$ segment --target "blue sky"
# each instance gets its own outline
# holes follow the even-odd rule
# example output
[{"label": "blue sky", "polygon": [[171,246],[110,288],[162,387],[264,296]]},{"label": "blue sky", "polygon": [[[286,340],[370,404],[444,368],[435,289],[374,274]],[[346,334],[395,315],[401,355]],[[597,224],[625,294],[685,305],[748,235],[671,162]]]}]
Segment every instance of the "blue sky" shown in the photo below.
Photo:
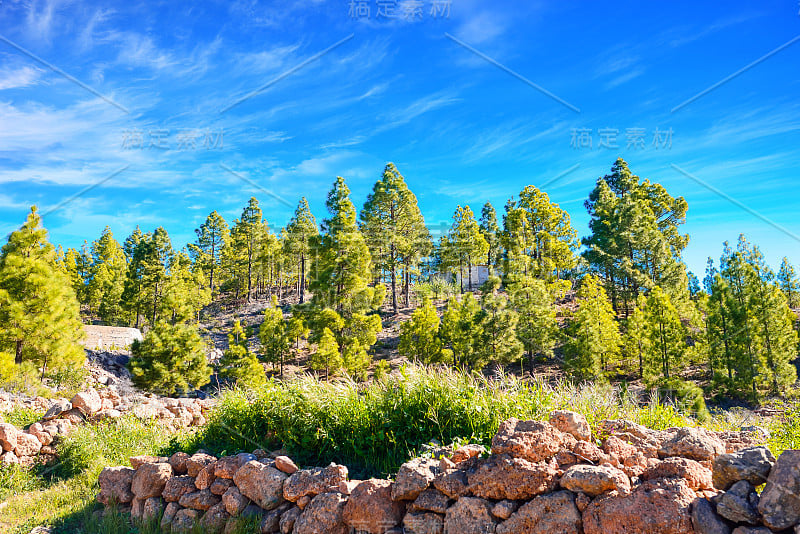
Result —
[{"label": "blue sky", "polygon": [[0,4],[0,226],[4,234],[22,222],[31,203],[41,206],[53,242],[71,246],[96,238],[107,223],[121,241],[138,223],[145,231],[164,225],[177,248],[194,239],[193,231],[214,208],[232,221],[252,195],[258,198],[273,229],[285,224],[301,194],[307,196],[318,220],[324,216],[324,197],[336,175],[345,176],[359,208],[387,160],[395,162],[417,195],[429,226],[447,224],[457,204],[470,204],[477,213],[488,199],[499,209],[528,183],[541,187],[570,214],[580,235],[586,235],[588,217],[582,204],[598,176],[605,174],[618,156],[625,158],[635,173],[660,183],[689,202],[687,264],[701,274],[708,254],[718,258],[723,240],[735,241],[741,231],[760,246],[774,267],[784,255],[800,265],[800,39],[800,7],[796,1],[726,2],[481,2],[466,0],[348,2],[99,2],[3,0]]}]

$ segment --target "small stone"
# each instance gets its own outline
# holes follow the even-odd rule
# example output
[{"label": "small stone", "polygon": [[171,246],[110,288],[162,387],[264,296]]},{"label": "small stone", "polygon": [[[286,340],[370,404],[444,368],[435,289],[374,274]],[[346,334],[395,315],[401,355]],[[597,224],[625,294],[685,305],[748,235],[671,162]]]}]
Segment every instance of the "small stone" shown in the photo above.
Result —
[{"label": "small stone", "polygon": [[752,484],[744,480],[736,483],[730,487],[728,491],[719,496],[716,502],[716,511],[722,517],[736,523],[747,523],[753,525],[758,524],[760,519],[758,511],[758,506],[759,498]]},{"label": "small stone", "polygon": [[560,480],[560,486],[574,492],[582,492],[592,496],[596,496],[607,491],[615,490],[622,495],[628,495],[631,490],[630,480],[626,474],[620,470],[610,466],[594,466],[581,464],[569,467]]},{"label": "small stone", "polygon": [[717,515],[711,502],[706,499],[698,499],[693,503],[691,516],[694,529],[698,534],[730,534],[732,529]]},{"label": "small stone", "polygon": [[492,515],[502,520],[508,519],[519,507],[519,503],[516,501],[507,500],[503,500],[494,504],[492,508]]},{"label": "small stone", "polygon": [[564,441],[564,434],[547,422],[537,421],[522,421],[515,418],[511,418],[501,424],[492,441],[492,453],[496,455],[501,454],[507,454],[515,458],[519,458],[534,462],[540,462],[550,459],[559,452]]},{"label": "small stone", "polygon": [[186,493],[179,498],[179,504],[184,507],[203,511],[207,510],[221,502],[221,498],[213,494],[207,489]]},{"label": "small stone", "polygon": [[444,534],[444,517],[438,514],[429,512],[411,513],[406,514],[403,520],[404,534]]},{"label": "small stone", "polygon": [[215,457],[205,453],[195,453],[185,460],[185,465],[188,476],[196,477],[205,466],[217,460]]},{"label": "small stone", "polygon": [[172,467],[174,472],[179,475],[186,474],[187,471],[186,466],[186,462],[190,456],[184,452],[177,452],[170,456],[168,461]]},{"label": "small stone", "polygon": [[90,388],[89,390],[75,394],[71,401],[72,407],[80,410],[83,414],[88,416],[99,412],[102,408],[102,400],[96,390]]},{"label": "small stone", "polygon": [[223,495],[230,487],[234,486],[232,479],[216,478],[209,488],[210,492],[216,495]]},{"label": "small stone", "polygon": [[550,494],[539,496],[522,506],[505,521],[497,527],[497,534],[515,534],[525,532],[571,534],[582,534],[582,523],[581,516],[574,502],[574,495],[568,491],[559,491]]},{"label": "small stone", "polygon": [[280,455],[275,458],[275,468],[285,473],[290,475],[298,471],[298,467],[290,457],[282,455]]},{"label": "small stone", "polygon": [[423,490],[427,489],[436,476],[439,472],[439,461],[429,458],[415,458],[403,464],[398,471],[392,490],[392,498],[395,500],[415,500]]},{"label": "small stone", "polygon": [[429,488],[420,493],[416,500],[411,503],[410,508],[411,511],[429,511],[442,514],[445,514],[451,500],[446,495],[437,489],[433,488]]},{"label": "small stone", "polygon": [[162,496],[166,502],[178,502],[183,494],[195,492],[196,490],[195,482],[193,478],[186,475],[171,477],[166,483],[162,492]]},{"label": "small stone", "polygon": [[399,502],[392,499],[392,482],[388,480],[371,479],[362,482],[354,488],[344,508],[343,517],[345,524],[352,527],[357,531],[372,534],[382,534],[389,529],[399,525],[405,510],[405,506]]},{"label": "small stone", "polygon": [[109,505],[113,502],[120,504],[130,503],[134,497],[131,486],[135,470],[129,467],[118,466],[116,467],[107,467],[102,470],[98,478],[98,484],[100,488],[100,492],[96,499],[102,504]]},{"label": "small stone", "polygon": [[174,533],[188,532],[193,529],[200,515],[199,511],[192,509],[181,509],[176,512],[171,524],[171,531]]},{"label": "small stone", "polygon": [[491,513],[491,506],[489,502],[483,499],[474,497],[463,497],[457,501],[454,505],[449,508],[445,516],[444,525],[444,531],[448,533],[469,534],[494,534],[496,528],[497,522]]},{"label": "small stone", "polygon": [[585,417],[577,412],[560,410],[552,412],[549,417],[549,421],[552,426],[564,433],[570,434],[580,441],[591,441],[591,430]]},{"label": "small stone", "polygon": [[234,517],[239,516],[250,503],[250,500],[246,497],[242,495],[236,486],[231,486],[222,496],[222,501],[227,512]]}]

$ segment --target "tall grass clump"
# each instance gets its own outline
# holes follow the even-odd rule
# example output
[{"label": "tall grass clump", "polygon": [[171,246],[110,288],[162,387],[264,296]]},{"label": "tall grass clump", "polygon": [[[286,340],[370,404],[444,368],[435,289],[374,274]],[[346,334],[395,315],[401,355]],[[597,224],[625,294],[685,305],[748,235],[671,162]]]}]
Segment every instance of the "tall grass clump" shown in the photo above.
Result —
[{"label": "tall grass clump", "polygon": [[190,452],[201,447],[217,454],[282,447],[301,463],[308,465],[323,465],[333,461],[347,465],[357,477],[390,474],[432,440],[443,444],[467,440],[488,446],[500,423],[509,417],[543,419],[554,409],[570,409],[584,413],[593,425],[602,419],[625,418],[656,428],[694,424],[676,406],[654,399],[642,407],[631,393],[606,385],[559,383],[551,386],[540,380],[527,381],[501,374],[489,377],[439,367],[405,366],[400,372],[381,381],[361,384],[345,379],[326,383],[308,375],[289,382],[272,381],[258,390],[232,389],[222,394],[218,406],[204,430],[176,446]]},{"label": "tall grass clump", "polygon": [[159,454],[170,444],[171,432],[158,422],[143,422],[130,415],[113,421],[75,427],[58,446],[59,463],[53,466],[27,469],[0,469],[0,494],[6,504],[0,511],[0,531],[12,533],[28,533],[33,527],[44,524],[54,526],[57,532],[130,532],[130,526],[123,530],[109,530],[109,525],[97,525],[97,529],[87,527],[87,520],[96,506],[95,497],[98,491],[97,479],[100,472],[106,466],[129,465],[129,457],[144,454]]}]

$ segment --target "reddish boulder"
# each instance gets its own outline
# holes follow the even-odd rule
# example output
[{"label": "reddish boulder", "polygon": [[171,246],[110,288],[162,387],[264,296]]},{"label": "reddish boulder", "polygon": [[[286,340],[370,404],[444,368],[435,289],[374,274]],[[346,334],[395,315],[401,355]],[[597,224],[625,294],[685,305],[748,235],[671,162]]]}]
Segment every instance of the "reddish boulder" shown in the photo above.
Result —
[{"label": "reddish boulder", "polygon": [[162,492],[162,496],[166,502],[178,502],[183,494],[195,492],[196,490],[195,482],[193,478],[186,475],[171,477],[166,483]]},{"label": "reddish boulder", "polygon": [[629,496],[621,496],[611,493],[598,497],[583,512],[584,534],[690,534],[694,532],[690,515],[691,504],[695,498],[695,494],[682,479],[664,479],[657,481],[647,481],[640,485]]},{"label": "reddish boulder", "polygon": [[560,410],[551,412],[549,417],[549,421],[552,426],[564,433],[571,435],[580,441],[591,441],[591,431],[588,423],[586,419],[583,415],[576,412]]},{"label": "reddish boulder", "polygon": [[243,495],[242,495],[236,486],[231,486],[222,496],[222,502],[224,505],[226,510],[231,516],[235,517],[240,515],[251,501]]},{"label": "reddish boulder", "polygon": [[358,531],[371,534],[382,534],[399,524],[406,507],[400,502],[392,500],[392,482],[387,480],[371,479],[362,482],[353,489],[343,511],[344,523]]},{"label": "reddish boulder", "polygon": [[597,496],[605,492],[613,490],[624,496],[630,493],[631,485],[628,476],[620,470],[610,466],[575,465],[566,470],[560,481],[560,486],[574,492],[582,492],[591,496]]},{"label": "reddish boulder", "polygon": [[215,457],[205,453],[198,452],[185,459],[185,463],[186,471],[189,476],[196,477],[205,466],[217,460]]},{"label": "reddish boulder", "polygon": [[131,468],[122,466],[115,467],[107,467],[102,470],[99,476],[98,481],[100,492],[97,497],[97,501],[103,504],[108,505],[114,502],[119,504],[130,503],[134,497],[131,487],[135,470]]},{"label": "reddish boulder", "polygon": [[308,506],[301,513],[294,524],[293,534],[347,534],[349,530],[343,519],[344,509],[348,498],[337,492],[321,493],[314,497]]},{"label": "reddish boulder", "polygon": [[132,483],[132,492],[140,499],[144,499],[161,495],[166,484],[173,475],[172,468],[169,463],[148,463],[142,465],[138,468],[133,476]]},{"label": "reddish boulder", "polygon": [[575,504],[574,495],[568,491],[559,491],[549,494],[540,496],[525,504],[507,520],[497,527],[496,534],[516,534],[520,533],[539,534],[582,534],[582,523],[581,516]]},{"label": "reddish boulder", "polygon": [[[347,479],[348,472],[347,467],[331,463],[328,467],[322,468],[306,469],[300,470],[289,476],[283,486],[283,497],[287,500],[295,502],[300,498],[304,496],[314,497],[316,495],[332,491],[337,491],[340,482]],[[278,471],[284,477],[288,477],[285,473]]]},{"label": "reddish boulder", "polygon": [[550,459],[558,453],[564,441],[564,434],[546,422],[536,421],[521,421],[515,418],[511,418],[501,424],[492,441],[492,454],[507,454],[515,458],[521,458],[533,462],[538,462]]},{"label": "reddish boulder", "polygon": [[429,458],[415,458],[401,466],[396,476],[395,482],[392,488],[392,498],[395,500],[415,500],[421,492],[429,487],[439,472],[439,461]]},{"label": "reddish boulder", "polygon": [[641,478],[645,480],[653,480],[661,478],[679,478],[685,480],[691,489],[696,490],[712,488],[712,475],[711,471],[700,464],[699,462],[685,458],[671,457],[659,462],[653,466],[648,468],[641,474]]},{"label": "reddish boulder", "polygon": [[675,456],[693,459],[698,461],[711,460],[722,454],[726,453],[725,444],[715,435],[702,428],[679,428],[673,437],[664,442],[659,452],[660,457],[670,457]]},{"label": "reddish boulder", "polygon": [[182,507],[203,511],[207,510],[221,502],[221,497],[214,495],[207,489],[188,493],[181,496],[178,502]]},{"label": "reddish boulder", "polygon": [[507,499],[527,499],[554,489],[557,484],[557,470],[549,464],[535,463],[519,458],[512,458],[504,454],[490,456],[481,462],[475,470],[467,474],[469,491],[474,495],[481,498],[498,500]]},{"label": "reddish boulder", "polygon": [[246,463],[236,472],[233,479],[241,494],[248,498],[265,510],[270,510],[275,508],[283,502],[284,482],[287,478],[286,474],[258,461],[253,460]]},{"label": "reddish boulder", "polygon": [[497,522],[491,512],[492,505],[484,499],[472,497],[463,497],[457,501],[454,505],[449,508],[445,516],[444,525],[444,532],[450,533],[467,534],[494,534],[496,530]]},{"label": "reddish boulder", "polygon": [[0,423],[0,445],[3,451],[13,451],[17,445],[17,437],[21,432],[14,426],[8,423]]},{"label": "reddish boulder", "polygon": [[42,447],[41,441],[35,436],[21,431],[16,437],[17,443],[14,452],[18,457],[29,456],[33,456],[37,454]]},{"label": "reddish boulder", "polygon": [[411,513],[406,514],[403,520],[403,534],[444,534],[444,517],[438,514],[429,512]]},{"label": "reddish boulder", "polygon": [[298,471],[298,467],[290,457],[284,455],[280,455],[275,457],[275,467],[279,470],[290,475]]},{"label": "reddish boulder", "polygon": [[434,488],[429,488],[420,493],[416,500],[411,503],[410,508],[411,511],[429,511],[437,513],[444,514],[448,508],[450,500],[447,495]]}]

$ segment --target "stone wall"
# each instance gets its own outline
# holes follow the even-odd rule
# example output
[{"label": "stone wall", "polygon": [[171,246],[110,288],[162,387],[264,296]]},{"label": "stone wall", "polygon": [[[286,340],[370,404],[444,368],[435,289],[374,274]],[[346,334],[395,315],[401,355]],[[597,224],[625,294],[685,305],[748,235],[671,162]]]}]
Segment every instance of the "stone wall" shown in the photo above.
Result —
[{"label": "stone wall", "polygon": [[[509,420],[503,423],[493,440],[490,455],[478,444],[433,452],[435,457],[413,459],[402,466],[393,480],[349,480],[347,467],[334,464],[324,468],[299,469],[288,457],[259,450],[220,458],[201,452],[191,455],[179,452],[170,457],[131,457],[131,467],[108,467],[100,474],[98,502],[108,505],[114,503],[135,520],[158,519],[165,531],[182,532],[199,522],[205,532],[231,532],[239,517],[257,518],[260,533],[328,534],[363,533],[456,534],[577,533],[596,534],[646,534],[719,533],[752,534],[776,532],[800,533],[800,451],[785,451],[777,461],[765,447],[757,445],[764,437],[744,432],[716,433],[695,427],[654,431],[628,421],[603,421],[592,433],[583,416],[572,412],[553,412],[548,422]],[[767,482],[759,497],[754,487]]]}]

